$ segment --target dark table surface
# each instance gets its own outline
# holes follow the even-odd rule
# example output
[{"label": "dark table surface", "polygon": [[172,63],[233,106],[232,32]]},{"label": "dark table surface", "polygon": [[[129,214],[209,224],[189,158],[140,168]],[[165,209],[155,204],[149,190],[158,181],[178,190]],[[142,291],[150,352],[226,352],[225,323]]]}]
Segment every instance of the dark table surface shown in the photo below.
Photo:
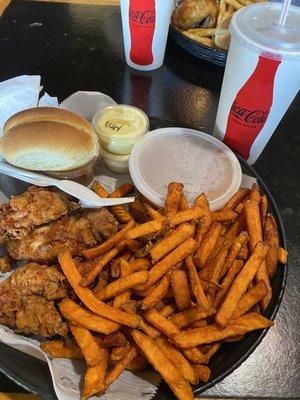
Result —
[{"label": "dark table surface", "polygon": [[[15,1],[8,8],[0,19],[0,81],[22,74],[41,74],[43,87],[51,95],[56,95],[61,100],[78,90],[102,91],[119,102],[139,106],[152,118],[170,126],[180,123],[210,133],[213,127],[223,75],[222,69],[188,55],[169,39],[164,67],[148,73],[140,73],[129,68],[124,60],[119,9],[115,7]],[[300,160],[299,112],[300,106],[299,95],[292,104],[260,158],[254,166],[269,188],[281,212],[287,236],[289,253],[289,274],[284,298],[273,327],[256,350],[239,368],[217,385],[203,394],[209,397],[222,397],[295,398],[300,397],[299,356],[300,328],[299,324],[300,240]],[[1,345],[0,358],[5,360],[7,374],[20,359],[20,354]],[[0,390],[17,391],[16,387],[0,375]],[[49,381],[49,397],[53,393]],[[30,369],[23,374],[30,374]]]}]

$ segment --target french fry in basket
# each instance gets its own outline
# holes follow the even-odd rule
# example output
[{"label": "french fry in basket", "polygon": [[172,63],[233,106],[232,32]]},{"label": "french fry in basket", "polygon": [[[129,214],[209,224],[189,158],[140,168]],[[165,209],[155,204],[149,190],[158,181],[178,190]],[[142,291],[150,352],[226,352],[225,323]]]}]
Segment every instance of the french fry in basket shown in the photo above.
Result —
[{"label": "french fry in basket", "polygon": [[260,200],[259,207],[260,211],[261,225],[262,229],[264,230],[267,214],[268,208],[268,200],[266,195],[262,195]]},{"label": "french fry in basket", "polygon": [[153,247],[150,251],[150,255],[153,262],[156,262],[169,253],[185,240],[190,237],[194,236],[195,229],[193,225],[187,223],[183,223],[183,224],[179,226],[173,231],[163,239],[153,246]]},{"label": "french fry in basket", "polygon": [[287,250],[283,249],[285,248],[279,247],[278,250],[278,258],[279,262],[283,264],[287,264],[288,254]]},{"label": "french fry in basket", "polygon": [[252,201],[259,203],[260,201],[261,196],[260,196],[258,184],[256,183],[254,183],[251,188],[249,196],[249,200]]},{"label": "french fry in basket", "polygon": [[193,368],[197,375],[198,379],[202,382],[207,382],[209,379],[211,374],[211,370],[207,366],[200,364],[193,364]]},{"label": "french fry in basket", "polygon": [[95,314],[89,310],[79,305],[69,298],[64,298],[59,305],[60,311],[63,317],[77,325],[90,330],[108,335],[114,332],[119,329],[119,325],[116,323],[100,316]]},{"label": "french fry in basket", "polygon": [[101,347],[104,348],[113,348],[118,347],[116,348],[124,347],[128,346],[130,344],[125,335],[120,331],[118,331],[106,336],[105,336],[101,342]]},{"label": "french fry in basket", "polygon": [[201,320],[210,316],[214,314],[215,310],[212,309],[208,310],[204,310],[200,307],[192,307],[188,309],[176,314],[169,317],[169,321],[170,321],[179,329],[185,328],[186,327],[197,321]]},{"label": "french fry in basket", "polygon": [[153,339],[158,338],[156,337],[160,336],[160,332],[155,328],[151,325],[144,321],[146,320],[142,319],[141,318],[140,325],[141,326],[139,326],[142,331]]},{"label": "french fry in basket", "polygon": [[189,221],[198,219],[206,215],[205,211],[197,207],[193,207],[186,210],[180,211],[170,216],[165,218],[165,219],[169,225],[174,226],[184,223]]},{"label": "french fry in basket", "polygon": [[217,222],[213,222],[210,227],[205,236],[201,242],[196,255],[196,261],[202,269],[205,265],[206,261],[207,261],[212,250],[216,244],[222,230],[222,226],[221,224]]},{"label": "french fry in basket", "polygon": [[133,360],[129,362],[126,368],[126,370],[128,370],[134,372],[139,372],[143,371],[149,367],[149,365],[147,361],[142,355],[138,354]]},{"label": "french fry in basket", "polygon": [[77,359],[82,359],[84,358],[81,350],[79,346],[74,344],[75,345],[66,345],[63,340],[59,339],[61,340],[52,340],[43,342],[40,344],[40,348],[51,356],[56,358]]},{"label": "french fry in basket", "polygon": [[200,222],[197,231],[196,237],[195,239],[199,247],[205,235],[209,228],[212,221],[211,222],[211,217],[210,215],[206,215],[200,219]]},{"label": "french fry in basket", "polygon": [[115,363],[115,362],[120,360],[127,354],[128,350],[128,346],[122,346],[120,347],[115,347],[111,349],[110,356],[110,360],[111,360],[114,365]]},{"label": "french fry in basket", "polygon": [[196,242],[192,238],[188,238],[175,249],[165,257],[156,263],[149,272],[149,280],[146,286],[141,287],[142,290],[146,289],[153,285],[169,271],[173,267],[179,263],[187,256],[192,253],[196,246]]},{"label": "french fry in basket", "polygon": [[139,285],[147,283],[149,279],[149,275],[148,271],[143,270],[130,274],[130,275],[119,278],[106,286],[106,287],[95,293],[95,297],[96,297],[100,300],[105,300],[114,296],[122,292]]},{"label": "french fry in basket", "polygon": [[110,194],[109,193],[108,197],[113,198],[120,198],[126,196],[130,193],[135,189],[135,186],[133,184],[129,183],[124,183]]},{"label": "french fry in basket", "polygon": [[238,274],[243,267],[244,264],[242,260],[235,260],[231,265],[225,277],[222,282],[220,290],[218,291],[214,300],[214,307],[218,308],[219,304],[223,301],[228,290],[232,282]]},{"label": "french fry in basket", "polygon": [[205,327],[181,332],[172,335],[172,341],[178,346],[184,349],[188,349],[192,347],[225,339],[226,338],[238,335],[244,335],[244,334],[254,330],[267,328],[272,326],[273,322],[257,313],[253,312],[244,315],[230,322],[225,329],[220,328],[215,325],[209,325]]},{"label": "french fry in basket", "polygon": [[163,229],[163,220],[161,220],[155,219],[144,223],[130,229],[126,234],[126,238],[129,239],[134,239],[150,234],[158,232]]},{"label": "french fry in basket", "polygon": [[146,209],[143,203],[136,197],[135,198],[133,202],[129,204],[129,211],[132,216],[133,216],[134,220],[138,222],[139,223],[143,223],[147,221],[146,214]]},{"label": "french fry in basket", "polygon": [[230,249],[229,253],[224,262],[221,274],[221,278],[222,277],[226,274],[234,260],[236,259],[242,248],[247,242],[248,240],[248,233],[244,231],[244,232],[240,233],[234,240]]},{"label": "french fry in basket", "polygon": [[130,262],[132,272],[135,272],[141,270],[149,270],[151,266],[151,262],[146,258],[137,258],[131,261]]},{"label": "french fry in basket", "polygon": [[93,395],[98,394],[102,392],[106,389],[105,377],[108,361],[108,357],[109,355],[107,349],[101,349],[101,353],[102,357],[98,365],[92,366],[87,366],[84,378],[83,391],[82,390],[81,400],[84,400]]},{"label": "french fry in basket", "polygon": [[224,210],[229,209],[233,209],[233,210],[242,202],[248,197],[250,193],[250,189],[244,188],[240,188],[228,201],[222,209]]},{"label": "french fry in basket", "polygon": [[191,387],[180,371],[174,366],[150,337],[137,330],[132,330],[131,334],[136,344],[141,350],[149,362],[153,367],[163,378],[170,387],[179,400],[193,400],[194,398],[193,393]]},{"label": "french fry in basket", "polygon": [[263,298],[267,295],[268,291],[267,287],[263,281],[259,281],[256,285],[251,288],[243,295],[236,308],[232,316],[232,319],[238,318],[239,316],[243,315],[249,311],[256,304]]},{"label": "french fry in basket", "polygon": [[154,219],[162,220],[163,218],[163,217],[159,211],[158,211],[150,205],[146,203],[143,203],[143,205],[146,211],[146,215],[150,217],[150,219]]},{"label": "french fry in basket", "polygon": [[[214,46],[213,45],[213,43],[212,39],[206,37],[202,37],[195,34],[191,33],[187,31],[182,31],[183,34],[189,38],[198,42],[199,43],[206,45],[210,47]],[[232,0],[234,1],[236,0]]]},{"label": "french fry in basket", "polygon": [[[253,252],[254,248],[258,242],[263,241],[261,223],[260,217],[259,204],[260,197],[257,185],[253,185],[250,195],[253,199],[246,202],[244,209],[245,215],[246,220],[247,230],[249,234],[249,241],[250,251]],[[257,270],[255,279],[258,281],[263,280],[268,288],[268,294],[262,300],[260,304],[263,310],[266,308],[272,296],[272,289],[268,275],[267,268],[265,260]],[[258,201],[254,200],[257,196]]]},{"label": "french fry in basket", "polygon": [[278,232],[275,220],[272,215],[267,215],[265,220],[264,233],[264,241],[269,247],[268,253],[267,253],[265,261],[267,269],[268,275],[272,278],[275,273],[278,261],[279,238]]},{"label": "french fry in basket", "polygon": [[[130,300],[131,293],[130,290],[126,290],[116,295],[113,300],[113,308],[120,308],[126,303]],[[132,273],[132,267],[126,260],[122,259],[120,259],[120,273],[122,278],[126,277]],[[105,288],[101,289],[105,291]]]},{"label": "french fry in basket", "polygon": [[180,270],[175,270],[171,272],[171,275],[170,280],[172,289],[177,307],[180,311],[185,309],[189,307],[191,303],[191,299],[189,291],[188,282],[186,274],[184,270],[178,269]]},{"label": "french fry in basket", "polygon": [[247,260],[249,256],[249,252],[248,245],[245,243],[242,247],[240,251],[237,256],[237,259],[242,260]]},{"label": "french fry in basket", "polygon": [[237,10],[243,8],[244,6],[242,4],[235,0],[226,0],[227,4],[232,6],[233,8]]},{"label": "french fry in basket", "polygon": [[[157,310],[153,309],[148,311],[145,315],[146,319],[167,337],[171,338],[173,334],[180,332],[179,328],[169,320],[163,317]],[[191,361],[196,363],[200,363],[205,362],[206,358],[197,348],[192,348],[184,352],[185,357]]]},{"label": "french fry in basket", "polygon": [[219,12],[217,22],[217,26],[221,23],[224,17],[226,10],[226,0],[220,0],[219,3]]},{"label": "french fry in basket", "polygon": [[181,211],[188,210],[190,207],[189,203],[185,195],[183,194],[182,193],[180,200],[179,207],[179,211]]},{"label": "french fry in basket", "polygon": [[182,193],[183,189],[183,183],[172,182],[168,184],[168,189],[164,210],[164,215],[171,215],[175,213],[179,210],[179,206]]},{"label": "french fry in basket", "polygon": [[125,355],[121,360],[117,362],[111,371],[107,374],[106,379],[106,385],[108,386],[120,376],[122,372],[126,369],[128,365],[137,355],[137,351],[134,346],[130,346],[128,349],[127,353]]},{"label": "french fry in basket", "polygon": [[136,223],[132,220],[126,224],[123,228],[100,245],[93,248],[88,249],[81,251],[81,255],[88,259],[91,259],[97,257],[106,253],[110,250],[125,237],[127,231],[131,229],[135,224]]},{"label": "french fry in basket", "polygon": [[232,221],[236,219],[237,215],[234,211],[230,209],[225,209],[227,210],[221,210],[215,211],[211,213],[212,219],[212,221],[223,222]]},{"label": "french fry in basket", "polygon": [[170,282],[170,277],[166,274],[158,283],[157,285],[153,287],[150,293],[143,299],[141,309],[146,310],[152,308],[164,297],[168,291]]},{"label": "french fry in basket", "polygon": [[190,363],[175,346],[171,344],[164,336],[161,336],[155,339],[155,343],[174,366],[177,367],[187,381],[192,384],[196,384],[198,381],[198,377]]},{"label": "french fry in basket", "polygon": [[92,283],[105,266],[125,248],[125,242],[121,242],[119,245],[111,249],[98,260],[81,280],[81,285],[86,286],[87,286]]},{"label": "french fry in basket", "polygon": [[84,328],[77,326],[72,323],[69,323],[69,327],[71,332],[79,346],[86,361],[89,366],[94,366],[100,363],[102,356],[102,352],[98,342],[88,330]]},{"label": "french fry in basket", "polygon": [[205,294],[198,274],[191,255],[185,259],[185,260],[191,287],[193,293],[197,303],[202,307],[207,310],[211,310],[211,306]]},{"label": "french fry in basket", "polygon": [[254,277],[258,269],[264,260],[268,250],[268,247],[264,243],[260,242],[255,246],[254,251],[246,263],[233,282],[223,302],[217,312],[215,318],[216,321],[220,326],[225,327],[228,323],[234,312],[242,296],[245,292],[249,284]]},{"label": "french fry in basket", "polygon": [[216,343],[211,344],[209,349],[206,353],[205,351],[205,355],[207,359],[207,364],[212,357],[219,349],[221,347],[221,343],[216,342]]},{"label": "french fry in basket", "polygon": [[85,306],[98,315],[108,319],[122,324],[127,326],[134,327],[138,327],[140,318],[136,315],[131,314],[115,309],[111,307],[99,300],[95,297],[91,290],[86,287],[81,286],[80,282],[82,277],[78,271],[70,253],[65,250],[59,253],[58,258],[59,262],[64,273],[71,286],[79,298]]}]

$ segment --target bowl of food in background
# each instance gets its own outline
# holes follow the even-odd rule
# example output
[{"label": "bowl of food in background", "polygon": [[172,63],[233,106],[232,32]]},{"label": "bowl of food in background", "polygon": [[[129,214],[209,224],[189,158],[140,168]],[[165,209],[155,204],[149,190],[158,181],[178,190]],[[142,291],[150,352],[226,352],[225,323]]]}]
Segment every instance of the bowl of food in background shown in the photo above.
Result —
[{"label": "bowl of food in background", "polygon": [[198,58],[203,59],[219,66],[225,66],[230,40],[230,34],[228,28],[232,17],[235,12],[245,6],[262,0],[254,0],[256,1],[247,0],[180,0],[177,4],[172,16],[170,34],[174,41],[188,52]]}]

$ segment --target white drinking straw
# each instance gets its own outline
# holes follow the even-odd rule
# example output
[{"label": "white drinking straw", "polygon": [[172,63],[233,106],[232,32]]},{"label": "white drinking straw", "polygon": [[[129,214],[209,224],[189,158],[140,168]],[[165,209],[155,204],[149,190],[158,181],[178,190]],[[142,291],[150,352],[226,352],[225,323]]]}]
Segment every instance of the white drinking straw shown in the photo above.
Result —
[{"label": "white drinking straw", "polygon": [[289,8],[291,3],[291,0],[284,0],[283,3],[279,19],[278,23],[282,28],[285,24],[288,13]]}]

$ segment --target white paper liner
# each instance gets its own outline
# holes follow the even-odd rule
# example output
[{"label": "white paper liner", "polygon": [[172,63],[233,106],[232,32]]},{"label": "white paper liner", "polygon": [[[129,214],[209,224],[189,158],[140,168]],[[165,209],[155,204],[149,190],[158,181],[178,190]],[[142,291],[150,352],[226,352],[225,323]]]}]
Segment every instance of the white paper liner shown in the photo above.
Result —
[{"label": "white paper liner", "polygon": [[[75,400],[80,398],[80,384],[84,370],[84,362],[77,360],[54,359],[41,351],[37,340],[14,333],[10,328],[0,325],[0,341],[23,352],[39,359],[47,362],[50,370],[56,395],[61,400]],[[126,370],[110,387],[103,395],[91,397],[92,399],[111,400],[126,400],[130,399],[139,400],[150,400],[155,393],[160,380],[159,375],[150,371],[146,371],[137,375]],[[90,121],[97,110],[110,105],[116,104],[114,100],[104,94],[97,92],[76,92],[61,103],[61,107],[79,113]],[[0,114],[0,125],[2,119],[6,118],[16,112],[29,107],[33,107],[38,105],[38,96],[40,89],[40,77],[23,77],[14,78],[13,83],[14,90],[26,90],[27,95],[23,102],[18,103],[20,96],[12,96],[11,101],[7,101],[8,106],[5,113]],[[98,166],[96,171],[97,179],[110,193],[117,187],[126,182],[132,182],[131,178],[129,174],[117,174],[110,171],[103,166]],[[45,94],[40,100],[39,106],[58,106],[57,99]],[[256,179],[243,174],[242,187],[246,187],[251,188],[252,184],[256,182]],[[3,103],[3,96],[12,92],[3,81],[0,85],[0,102]],[[0,202],[7,201],[6,197],[0,190]],[[0,281],[7,278],[10,273],[0,275]]]}]

